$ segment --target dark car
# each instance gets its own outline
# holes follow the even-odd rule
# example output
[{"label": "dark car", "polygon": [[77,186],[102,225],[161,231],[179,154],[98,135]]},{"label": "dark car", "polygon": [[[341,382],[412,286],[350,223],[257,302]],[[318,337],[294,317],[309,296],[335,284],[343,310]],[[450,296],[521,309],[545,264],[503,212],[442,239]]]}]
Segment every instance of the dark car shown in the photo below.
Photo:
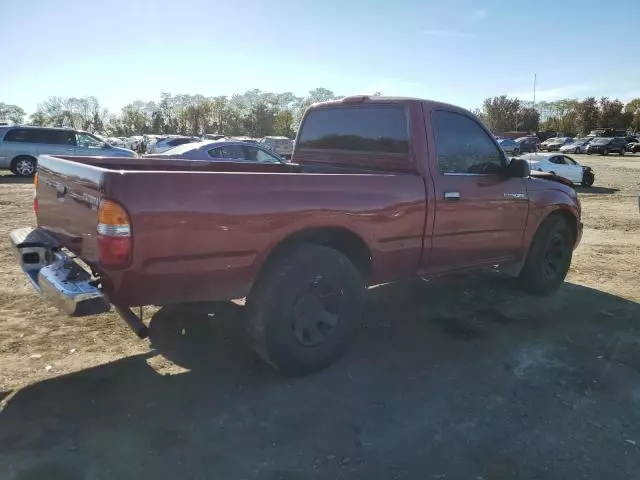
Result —
[{"label": "dark car", "polygon": [[627,143],[625,139],[621,137],[615,137],[611,138],[605,137],[598,137],[591,141],[587,148],[587,154],[591,154],[595,153],[604,155],[608,155],[610,153],[617,153],[623,156],[626,150]]},{"label": "dark car", "polygon": [[538,138],[534,136],[528,136],[526,137],[521,137],[516,139],[516,143],[517,143],[519,147],[519,151],[522,153],[534,153],[538,151],[540,142]]},{"label": "dark car", "polygon": [[627,152],[636,153],[640,152],[640,142],[635,142],[631,143],[628,143],[626,147],[626,150]]}]

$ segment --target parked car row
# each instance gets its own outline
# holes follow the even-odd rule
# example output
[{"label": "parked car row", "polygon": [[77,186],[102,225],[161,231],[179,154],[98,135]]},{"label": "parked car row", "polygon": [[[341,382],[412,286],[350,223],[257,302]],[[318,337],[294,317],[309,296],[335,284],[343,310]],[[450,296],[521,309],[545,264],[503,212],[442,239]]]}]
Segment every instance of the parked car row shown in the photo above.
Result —
[{"label": "parked car row", "polygon": [[637,137],[633,136],[621,137],[595,137],[590,135],[582,138],[575,138],[568,136],[550,137],[541,143],[537,137],[533,136],[522,137],[515,139],[496,137],[498,142],[506,153],[512,155],[518,155],[524,153],[534,153],[540,151],[569,153],[580,154],[589,154],[596,153],[607,155],[610,153],[617,153],[622,156],[627,152],[635,153],[640,152],[640,143]]}]

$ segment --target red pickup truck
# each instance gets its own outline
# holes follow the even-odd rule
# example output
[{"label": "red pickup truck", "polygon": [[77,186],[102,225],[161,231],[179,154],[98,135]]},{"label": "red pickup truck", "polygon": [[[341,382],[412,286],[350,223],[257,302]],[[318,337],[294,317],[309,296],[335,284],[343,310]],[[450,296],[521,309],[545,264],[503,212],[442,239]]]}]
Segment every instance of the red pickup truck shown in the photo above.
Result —
[{"label": "red pickup truck", "polygon": [[344,350],[361,317],[365,287],[411,277],[428,277],[498,265],[516,278],[526,292],[549,295],[561,286],[581,236],[580,205],[575,191],[556,176],[531,173],[525,160],[508,159],[488,130],[470,112],[451,105],[418,99],[357,96],[311,106],[302,120],[291,164],[75,157],[40,156],[34,202],[38,226],[10,233],[21,264],[36,287],[70,315],[87,315],[104,312],[113,306],[141,338],[147,336],[147,328],[129,307],[246,298],[246,323],[256,351],[270,364],[290,374],[312,373],[328,365]]}]

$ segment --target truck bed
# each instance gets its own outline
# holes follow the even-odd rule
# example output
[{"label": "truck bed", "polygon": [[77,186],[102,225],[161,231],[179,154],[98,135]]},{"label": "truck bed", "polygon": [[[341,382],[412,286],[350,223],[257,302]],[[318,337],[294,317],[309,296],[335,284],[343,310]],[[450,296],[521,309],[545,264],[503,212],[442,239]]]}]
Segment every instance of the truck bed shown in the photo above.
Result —
[{"label": "truck bed", "polygon": [[[408,173],[375,172],[334,167],[244,163],[238,162],[196,162],[178,159],[130,159],[95,157],[64,157],[42,156],[39,160],[38,225],[106,278],[104,287],[110,298],[122,305],[166,304],[175,302],[218,300],[245,296],[267,256],[275,246],[292,235],[324,228],[341,229],[360,238],[370,249],[374,261],[368,280],[372,283],[406,277],[416,271],[421,260],[426,212],[425,183],[420,175]],[[125,207],[131,218],[133,243],[133,263],[124,270],[106,270],[97,262],[97,206],[104,199],[115,200]]]}]

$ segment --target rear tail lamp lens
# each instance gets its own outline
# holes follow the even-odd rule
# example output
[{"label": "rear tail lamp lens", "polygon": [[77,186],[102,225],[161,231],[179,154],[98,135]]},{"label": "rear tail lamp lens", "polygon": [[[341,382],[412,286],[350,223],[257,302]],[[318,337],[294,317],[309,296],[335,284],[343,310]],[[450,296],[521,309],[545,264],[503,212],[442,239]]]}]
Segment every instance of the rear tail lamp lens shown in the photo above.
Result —
[{"label": "rear tail lamp lens", "polygon": [[109,200],[103,200],[100,204],[98,212],[98,225],[97,229],[98,237],[98,243],[99,261],[102,266],[112,268],[124,268],[130,265],[132,254],[132,243],[130,219],[128,214],[124,208],[116,202]]},{"label": "rear tail lamp lens", "polygon": [[34,191],[33,208],[36,215],[37,217],[39,209],[39,204],[37,196],[38,189],[39,185],[39,180],[37,171],[34,176]]}]

